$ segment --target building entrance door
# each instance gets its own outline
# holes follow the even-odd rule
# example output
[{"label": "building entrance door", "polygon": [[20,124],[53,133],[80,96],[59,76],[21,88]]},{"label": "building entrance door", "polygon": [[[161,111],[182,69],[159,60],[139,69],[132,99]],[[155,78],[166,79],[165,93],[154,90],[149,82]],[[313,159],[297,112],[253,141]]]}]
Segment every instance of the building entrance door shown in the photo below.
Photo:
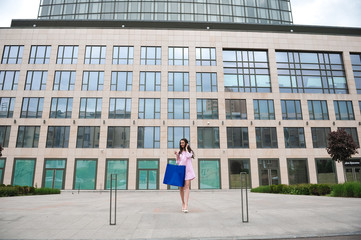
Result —
[{"label": "building entrance door", "polygon": [[47,188],[51,188],[62,189],[63,187],[64,170],[54,169],[48,169],[46,170],[45,183],[45,187]]},{"label": "building entrance door", "polygon": [[280,177],[279,160],[277,159],[259,159],[259,169],[260,185],[275,185],[280,184]]},{"label": "building entrance door", "polygon": [[350,160],[346,162],[344,162],[344,164],[345,178],[346,182],[357,181],[361,181],[361,174],[360,176],[361,171],[361,167],[360,160]]}]

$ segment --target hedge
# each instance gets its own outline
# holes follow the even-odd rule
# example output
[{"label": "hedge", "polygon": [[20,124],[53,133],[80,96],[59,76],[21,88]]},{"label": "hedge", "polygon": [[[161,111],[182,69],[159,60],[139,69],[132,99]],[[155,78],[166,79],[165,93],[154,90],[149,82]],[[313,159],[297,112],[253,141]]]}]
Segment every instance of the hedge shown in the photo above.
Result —
[{"label": "hedge", "polygon": [[6,186],[2,184],[1,186],[0,184],[0,197],[18,196],[31,195],[35,195],[54,194],[60,194],[60,190],[58,189],[44,188],[37,188],[26,186],[14,186],[8,185]]},{"label": "hedge", "polygon": [[331,191],[331,196],[338,197],[354,197],[361,198],[361,183],[359,182],[345,182],[347,183],[340,184],[333,186],[332,193]]}]

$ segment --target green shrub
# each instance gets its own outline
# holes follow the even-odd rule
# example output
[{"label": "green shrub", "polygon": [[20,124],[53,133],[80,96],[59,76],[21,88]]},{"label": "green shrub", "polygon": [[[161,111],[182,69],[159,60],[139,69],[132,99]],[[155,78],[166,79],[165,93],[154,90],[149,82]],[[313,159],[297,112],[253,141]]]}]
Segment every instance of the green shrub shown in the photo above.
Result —
[{"label": "green shrub", "polygon": [[331,185],[325,184],[308,184],[288,185],[280,184],[278,185],[262,186],[255,188],[252,189],[251,192],[270,193],[292,194],[297,195],[318,195],[320,196],[330,194],[331,190]]},{"label": "green shrub", "polygon": [[267,186],[260,186],[256,188],[253,188],[252,187],[251,192],[266,193],[271,193],[270,186],[266,185]]},{"label": "green shrub", "polygon": [[43,188],[37,188],[26,186],[16,186],[6,185],[8,186],[3,185],[1,186],[0,187],[0,197],[18,196],[25,195],[35,195],[54,194],[60,194],[60,190],[59,189]]},{"label": "green shrub", "polygon": [[45,188],[36,188],[34,194],[37,195],[53,194],[60,194],[60,190],[59,189]]},{"label": "green shrub", "polygon": [[7,186],[3,187],[4,186],[0,187],[0,197],[15,196],[16,196],[18,195],[18,191],[16,187],[10,186],[12,187],[5,187]]},{"label": "green shrub", "polygon": [[361,197],[361,183],[359,182],[346,182],[346,183],[334,185],[332,188],[332,191],[331,196],[338,197]]}]

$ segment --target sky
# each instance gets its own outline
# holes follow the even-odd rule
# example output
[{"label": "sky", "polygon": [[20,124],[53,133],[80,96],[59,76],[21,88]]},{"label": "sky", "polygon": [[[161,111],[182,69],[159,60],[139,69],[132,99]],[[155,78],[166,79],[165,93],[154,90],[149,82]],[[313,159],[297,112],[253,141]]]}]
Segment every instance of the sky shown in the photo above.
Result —
[{"label": "sky", "polygon": [[[303,25],[315,25],[332,26],[355,27],[361,27],[361,0],[291,0],[291,4],[293,15],[294,24]],[[11,23],[11,19],[36,19],[37,17],[39,4],[40,0],[0,0],[0,27],[9,27]]]}]

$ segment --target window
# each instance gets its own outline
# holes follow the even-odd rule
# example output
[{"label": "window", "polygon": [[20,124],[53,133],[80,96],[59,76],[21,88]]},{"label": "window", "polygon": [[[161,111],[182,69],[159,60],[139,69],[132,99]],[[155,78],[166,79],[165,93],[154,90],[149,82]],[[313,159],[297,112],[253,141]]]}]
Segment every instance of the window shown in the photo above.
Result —
[{"label": "window", "polygon": [[160,65],[161,63],[161,47],[141,47],[141,65]]},{"label": "window", "polygon": [[[121,190],[125,190],[127,189],[128,171],[128,160],[126,159],[107,159],[106,162],[106,184],[105,189],[110,189],[111,185],[111,175],[116,173],[117,177],[117,184],[116,182],[117,189]],[[115,183],[113,181],[113,187],[115,187]]]},{"label": "window", "polygon": [[147,99],[141,98],[139,99],[139,103],[138,118],[141,119],[160,119],[160,99],[151,98]]},{"label": "window", "polygon": [[160,148],[160,127],[138,127],[138,137],[137,144],[138,148]]},{"label": "window", "polygon": [[23,55],[24,46],[18,46],[15,45],[11,46],[5,46],[2,58],[2,64],[21,64]]},{"label": "window", "polygon": [[172,91],[187,92],[189,91],[189,73],[185,72],[169,72],[168,75],[168,91]]},{"label": "window", "polygon": [[105,64],[106,46],[86,46],[85,55],[85,59],[84,64]]},{"label": "window", "polygon": [[4,173],[5,169],[5,163],[6,159],[1,159],[0,157],[0,184],[3,184]]},{"label": "window", "polygon": [[172,99],[168,99],[168,119],[189,119],[190,117],[190,112],[189,107],[190,109],[189,100],[190,99],[176,99],[170,98]]},{"label": "window", "polygon": [[216,49],[214,48],[196,48],[196,65],[201,66],[216,66]]},{"label": "window", "polygon": [[256,140],[257,148],[278,148],[277,136],[277,132],[275,127],[256,127]]},{"label": "window", "polygon": [[251,189],[251,181],[250,160],[248,159],[229,159],[228,165],[229,167],[229,188],[232,189],[240,189],[242,185],[241,184],[241,180],[244,187],[245,185],[246,187],[246,183],[244,178],[241,179],[240,173],[243,172],[247,173],[247,187]]},{"label": "window", "polygon": [[160,91],[161,89],[161,73],[159,72],[140,72],[140,85],[139,90],[142,91]]},{"label": "window", "polygon": [[216,99],[197,99],[197,119],[218,119],[218,100]]},{"label": "window", "polygon": [[290,127],[285,127],[284,130],[285,144],[286,148],[306,148],[305,137],[304,132],[304,128]]},{"label": "window", "polygon": [[227,127],[227,147],[230,148],[249,148],[249,144],[248,129],[247,127]]},{"label": "window", "polygon": [[99,147],[100,127],[98,126],[79,126],[78,128],[77,139],[76,148],[97,148]]},{"label": "window", "polygon": [[254,118],[257,120],[275,120],[275,114],[274,105],[274,101],[272,100],[254,100]]},{"label": "window", "polygon": [[335,163],[332,159],[315,159],[316,161],[317,178],[318,184],[337,184],[337,177]]},{"label": "window", "polygon": [[19,71],[0,71],[0,90],[17,90],[19,77]]},{"label": "window", "polygon": [[308,170],[307,159],[287,159],[288,171],[289,184],[291,185],[300,184],[309,183]]},{"label": "window", "polygon": [[131,102],[132,102],[130,98],[110,98],[109,113],[108,119],[130,119],[131,115]]},{"label": "window", "polygon": [[219,159],[199,159],[199,188],[202,189],[219,189],[221,188],[220,177],[220,163]]},{"label": "window", "polygon": [[81,98],[80,103],[80,104],[79,118],[92,118],[96,119],[97,118],[101,118],[102,98]]},{"label": "window", "polygon": [[[353,127],[342,127],[342,129],[343,129],[350,135],[351,135],[355,143],[359,146],[359,140],[357,130],[357,128]],[[339,127],[338,129],[340,129]]]},{"label": "window", "polygon": [[49,126],[48,129],[47,137],[46,148],[68,148],[69,140],[70,127],[68,126]]},{"label": "window", "polygon": [[51,46],[32,46],[31,48],[29,60],[29,64],[48,64],[50,59],[50,56]]},{"label": "window", "polygon": [[312,127],[311,130],[312,134],[313,148],[326,148],[328,144],[327,138],[329,133],[331,132],[331,129],[328,127]]},{"label": "window", "polygon": [[19,126],[18,131],[18,133],[16,145],[17,148],[36,148],[38,147],[40,131],[40,126]]},{"label": "window", "polygon": [[281,93],[305,93],[346,94],[349,92],[348,91],[342,57],[341,53],[328,53],[306,52],[276,52],[276,56],[278,72],[279,85]]},{"label": "window", "polygon": [[232,92],[271,92],[271,83],[269,69],[267,51],[237,50],[223,50],[224,79],[224,83],[225,91]]},{"label": "window", "polygon": [[353,110],[353,106],[351,101],[336,101],[335,99],[334,104],[335,112],[336,116],[336,120],[355,120]]},{"label": "window", "polygon": [[78,46],[60,46],[58,47],[57,64],[77,64],[78,56]]},{"label": "window", "polygon": [[282,119],[285,120],[302,120],[302,113],[301,104],[300,100],[281,100],[282,114]]},{"label": "window", "polygon": [[226,108],[226,119],[247,119],[247,111],[246,100],[244,99],[227,99],[225,100]]},{"label": "window", "polygon": [[52,98],[51,105],[50,114],[49,118],[71,118],[72,114],[72,110],[73,98]]},{"label": "window", "polygon": [[159,159],[155,160],[143,159],[138,159],[137,164],[137,189],[140,190],[154,190],[159,188]]},{"label": "window", "polygon": [[169,56],[168,54],[169,65],[188,65],[189,60],[188,53],[188,47],[169,47]]},{"label": "window", "polygon": [[111,91],[131,91],[132,89],[132,85],[133,73],[131,72],[112,72],[111,87]]},{"label": "window", "polygon": [[215,73],[197,73],[196,78],[197,76],[197,92],[217,92],[217,74]]},{"label": "window", "polygon": [[19,186],[33,186],[34,179],[35,165],[36,160],[34,159],[15,159],[13,172],[12,185],[14,186],[18,185]]},{"label": "window", "polygon": [[65,178],[66,164],[66,159],[45,159],[44,169],[43,178],[43,182],[42,186],[46,188],[64,189]]},{"label": "window", "polygon": [[308,100],[308,104],[309,114],[310,120],[329,120],[329,117],[327,103],[325,100]]},{"label": "window", "polygon": [[12,118],[13,116],[15,102],[15,98],[11,98],[1,97],[0,100],[0,118]]},{"label": "window", "polygon": [[134,47],[126,46],[114,46],[113,51],[113,64],[133,64],[134,52]]},{"label": "window", "polygon": [[95,159],[76,159],[75,162],[74,182],[73,189],[84,190],[95,190],[96,188],[96,184],[97,164],[97,160]]},{"label": "window", "polygon": [[184,138],[188,139],[189,141],[190,137],[190,128],[188,127],[168,127],[168,148],[179,148],[179,141]]},{"label": "window", "polygon": [[47,71],[28,71],[25,85],[25,90],[44,90],[46,89],[47,75]]},{"label": "window", "polygon": [[[8,147],[9,142],[9,138],[10,134],[11,126],[0,126],[0,145],[3,147]],[[1,181],[1,177],[0,179]]]},{"label": "window", "polygon": [[357,92],[359,94],[361,94],[361,54],[359,53],[353,53],[351,54],[350,54],[353,71],[354,75]]},{"label": "window", "polygon": [[44,98],[23,98],[22,108],[21,115],[20,117],[23,118],[42,118],[42,117]]},{"label": "window", "polygon": [[116,126],[110,126],[108,127],[107,144],[107,148],[129,148],[130,136],[130,127]]},{"label": "window", "polygon": [[197,128],[198,138],[198,148],[218,148],[220,147],[219,136],[219,128],[217,127],[199,127]]},{"label": "window", "polygon": [[92,71],[94,72],[86,71],[83,73],[83,77],[82,90],[85,91],[99,91],[103,90],[104,76],[104,72],[98,72]]},{"label": "window", "polygon": [[55,73],[53,90],[70,91],[74,90],[75,83],[76,73],[75,71],[56,71]]}]

